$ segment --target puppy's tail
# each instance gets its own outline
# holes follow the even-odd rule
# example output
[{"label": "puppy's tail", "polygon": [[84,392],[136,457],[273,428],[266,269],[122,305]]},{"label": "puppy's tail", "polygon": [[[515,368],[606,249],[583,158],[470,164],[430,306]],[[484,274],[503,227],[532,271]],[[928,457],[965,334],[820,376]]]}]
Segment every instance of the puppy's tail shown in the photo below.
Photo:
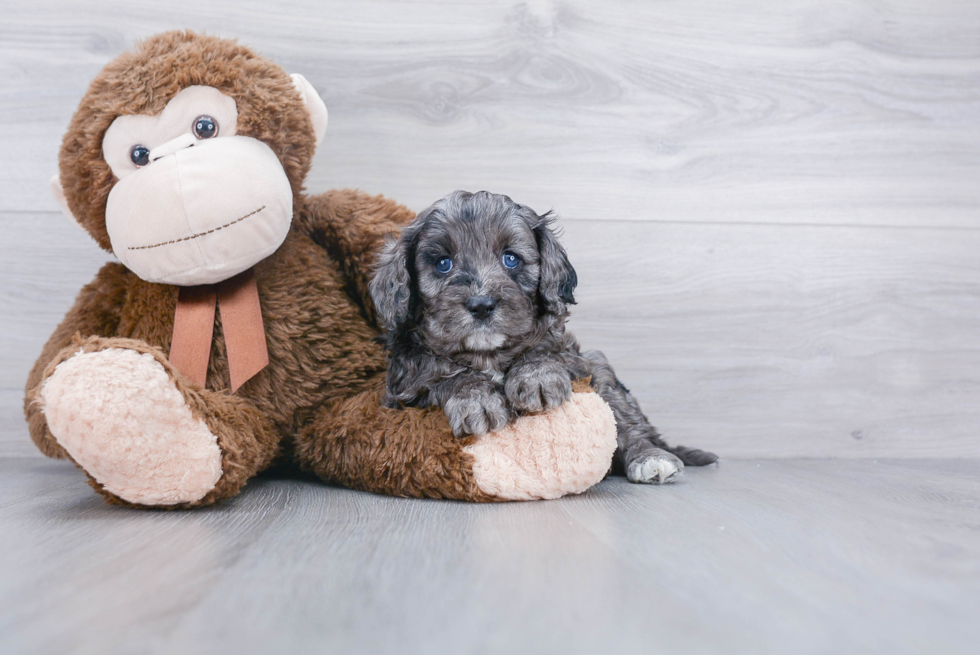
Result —
[{"label": "puppy's tail", "polygon": [[669,446],[663,445],[664,449],[678,457],[686,466],[705,466],[717,462],[719,458],[717,455],[711,452],[694,448],[689,448],[682,446]]}]

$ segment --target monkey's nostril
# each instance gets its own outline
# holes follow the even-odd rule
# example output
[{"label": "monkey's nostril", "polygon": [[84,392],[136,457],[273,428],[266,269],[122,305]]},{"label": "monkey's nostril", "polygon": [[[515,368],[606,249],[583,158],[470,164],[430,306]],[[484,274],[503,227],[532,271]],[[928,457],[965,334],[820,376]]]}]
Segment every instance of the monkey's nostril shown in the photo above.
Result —
[{"label": "monkey's nostril", "polygon": [[468,311],[477,319],[487,319],[493,312],[499,300],[490,296],[472,296],[466,300],[464,304]]}]

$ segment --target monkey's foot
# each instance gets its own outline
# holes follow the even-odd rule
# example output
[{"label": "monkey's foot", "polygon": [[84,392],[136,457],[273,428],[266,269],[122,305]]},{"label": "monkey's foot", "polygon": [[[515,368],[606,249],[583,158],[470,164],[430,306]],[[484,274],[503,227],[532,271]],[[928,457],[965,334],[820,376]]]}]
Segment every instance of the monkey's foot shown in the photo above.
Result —
[{"label": "monkey's foot", "polygon": [[568,401],[546,413],[521,417],[498,431],[485,434],[463,449],[475,458],[473,469],[476,484],[483,492],[505,500],[551,499],[570,494],[580,493],[602,480],[610,469],[611,459],[616,447],[616,423],[611,409],[595,392],[573,393]]},{"label": "monkey's foot", "polygon": [[221,453],[215,437],[201,418],[195,417],[169,373],[152,355],[123,348],[107,348],[93,352],[79,352],[58,365],[40,390],[40,401],[51,433],[77,464],[108,491],[128,502],[144,505],[172,505],[198,501],[214,488],[222,474]]}]

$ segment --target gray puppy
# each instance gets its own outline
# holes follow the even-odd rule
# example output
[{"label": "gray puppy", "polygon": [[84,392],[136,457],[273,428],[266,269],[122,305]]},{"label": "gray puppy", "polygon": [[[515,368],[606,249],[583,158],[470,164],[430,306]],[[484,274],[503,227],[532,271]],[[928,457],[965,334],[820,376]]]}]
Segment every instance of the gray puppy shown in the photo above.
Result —
[{"label": "gray puppy", "polygon": [[600,351],[581,352],[575,337],[564,329],[578,278],[551,227],[555,217],[549,213],[542,216],[502,195],[456,191],[426,209],[381,251],[370,289],[384,333],[383,341],[390,354],[386,398],[387,406],[442,407],[456,435],[481,434],[504,426],[513,416],[555,408],[572,395],[571,380],[591,376],[593,387],[612,408],[617,422],[618,447],[613,464],[614,472],[625,473],[632,482],[661,483],[672,481],[688,465],[705,465],[718,460],[714,453],[666,445]]}]

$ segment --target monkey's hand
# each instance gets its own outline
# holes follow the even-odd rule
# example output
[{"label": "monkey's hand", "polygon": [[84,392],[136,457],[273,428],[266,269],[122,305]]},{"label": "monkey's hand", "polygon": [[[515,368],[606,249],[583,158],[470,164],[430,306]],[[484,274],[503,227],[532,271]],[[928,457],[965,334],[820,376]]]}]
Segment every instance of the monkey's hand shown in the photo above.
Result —
[{"label": "monkey's hand", "polygon": [[455,436],[459,437],[466,434],[479,435],[501,428],[506,425],[510,417],[506,399],[502,389],[489,380],[475,377],[455,382],[452,391],[441,404]]},{"label": "monkey's hand", "polygon": [[524,412],[537,412],[557,407],[567,400],[572,395],[571,377],[566,367],[558,360],[550,355],[527,359],[514,365],[507,373],[504,384],[506,396],[512,407],[516,410]]}]

